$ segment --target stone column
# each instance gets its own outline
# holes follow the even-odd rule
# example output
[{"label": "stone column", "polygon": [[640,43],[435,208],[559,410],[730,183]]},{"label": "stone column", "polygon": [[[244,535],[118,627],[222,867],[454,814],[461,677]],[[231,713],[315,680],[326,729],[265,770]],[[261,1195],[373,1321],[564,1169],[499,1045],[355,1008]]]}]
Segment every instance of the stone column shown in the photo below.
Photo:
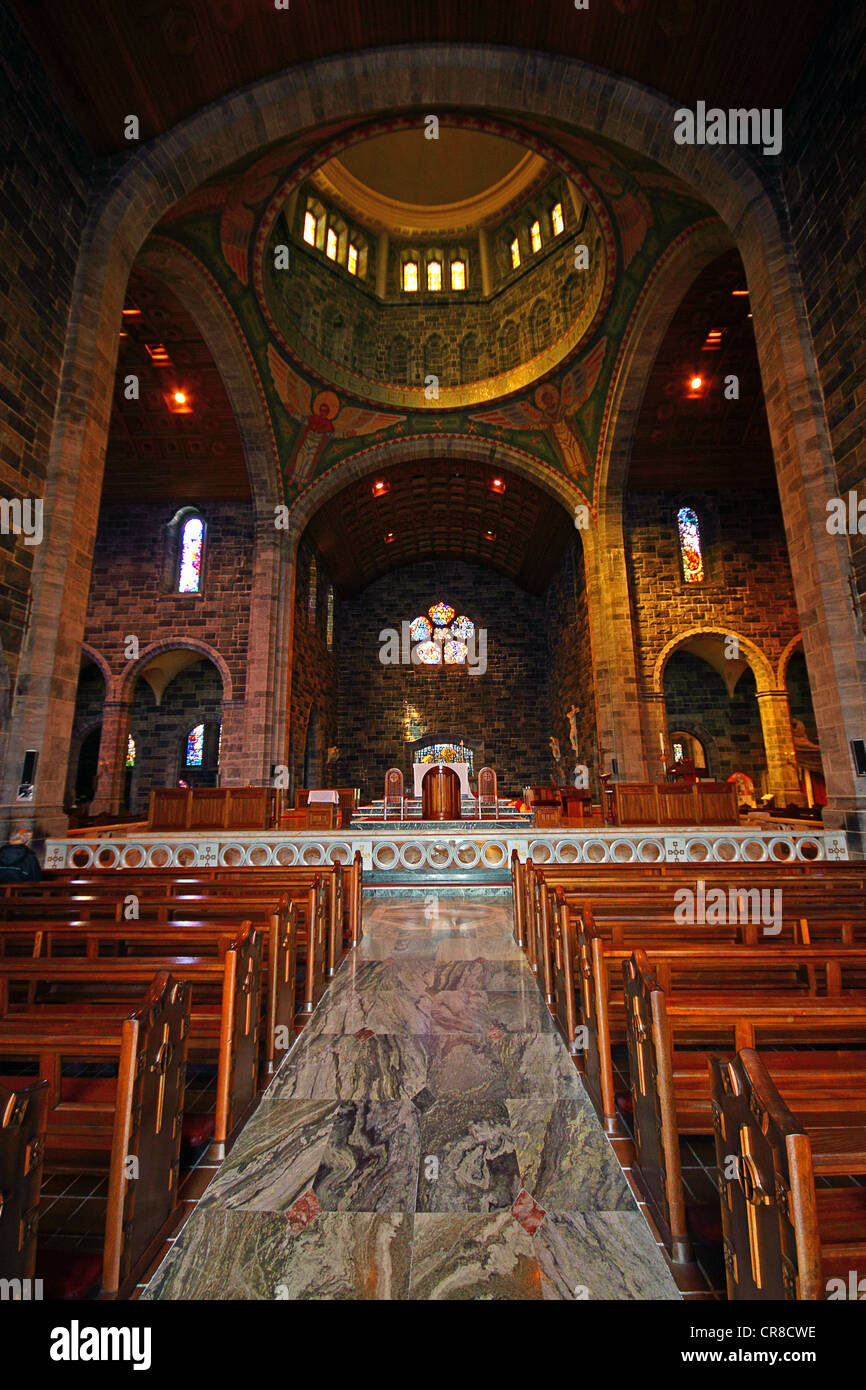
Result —
[{"label": "stone column", "polygon": [[131,718],[131,704],[127,701],[106,701],[103,706],[96,790],[90,809],[90,815],[118,815],[122,807],[127,752]]},{"label": "stone column", "polygon": [[796,768],[796,759],[788,695],[784,689],[756,693],[761,720],[768,774],[768,791],[775,795],[777,806],[792,805],[805,806],[806,798],[798,783]]},{"label": "stone column", "polygon": [[645,781],[648,777],[641,718],[641,707],[631,608],[625,564],[621,516],[603,516],[594,527],[580,532],[584,550],[587,600],[595,687],[600,763],[599,771],[610,771],[613,760],[616,764],[616,779],[620,781]]},{"label": "stone column", "polygon": [[220,786],[235,787],[246,785],[251,781],[244,747],[245,737],[246,701],[242,700],[224,700],[222,706],[221,740],[220,749]]}]

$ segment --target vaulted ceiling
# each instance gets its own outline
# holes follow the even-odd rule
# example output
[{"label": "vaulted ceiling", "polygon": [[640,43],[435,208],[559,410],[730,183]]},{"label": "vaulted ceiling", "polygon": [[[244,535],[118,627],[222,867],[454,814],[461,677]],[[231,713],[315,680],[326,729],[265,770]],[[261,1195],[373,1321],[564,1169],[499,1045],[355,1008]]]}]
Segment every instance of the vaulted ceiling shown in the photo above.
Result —
[{"label": "vaulted ceiling", "polygon": [[502,45],[565,55],[630,78],[688,104],[783,106],[790,96],[833,0],[762,0],[761,4],[702,3],[698,0],[610,0],[579,10],[568,0],[542,4],[457,0],[410,4],[403,0],[294,0],[279,10],[272,0],[185,0],[133,0],[122,4],[115,0],[12,0],[28,36],[41,55],[65,105],[96,153],[124,150],[123,123],[127,113],[139,114],[144,140],[153,138],[196,110],[257,79],[325,56],[382,46],[442,42]]},{"label": "vaulted ceiling", "polygon": [[[734,488],[738,485],[775,488],[775,469],[747,293],[734,293],[746,289],[745,273],[738,254],[732,251],[716,260],[696,279],[672,318],[651,373],[634,436],[628,485],[633,489]],[[738,379],[739,399],[726,398],[724,381],[733,375]],[[707,347],[708,334],[720,331],[720,347]],[[688,383],[699,375],[702,387],[693,391]]]},{"label": "vaulted ceiling", "polygon": [[[118,388],[114,395],[103,486],[103,501],[153,503],[245,500],[250,496],[249,480],[241,439],[221,375],[193,319],[165,286],[136,270],[130,280],[126,303],[124,316],[117,368]],[[187,398],[188,413],[173,411],[173,393],[180,389]],[[138,378],[138,399],[128,399],[124,383],[130,375]],[[164,348],[168,362],[158,366],[147,349]]]},{"label": "vaulted ceiling", "polygon": [[[386,572],[423,560],[462,559],[495,567],[531,593],[542,593],[554,574],[575,531],[572,518],[552,496],[518,475],[473,462],[427,461],[403,464],[353,482],[326,502],[307,527],[307,536],[320,550],[328,572],[339,591],[345,594],[360,590]],[[387,490],[374,493],[376,483],[385,483]],[[497,480],[505,489],[498,491],[490,484]]]}]

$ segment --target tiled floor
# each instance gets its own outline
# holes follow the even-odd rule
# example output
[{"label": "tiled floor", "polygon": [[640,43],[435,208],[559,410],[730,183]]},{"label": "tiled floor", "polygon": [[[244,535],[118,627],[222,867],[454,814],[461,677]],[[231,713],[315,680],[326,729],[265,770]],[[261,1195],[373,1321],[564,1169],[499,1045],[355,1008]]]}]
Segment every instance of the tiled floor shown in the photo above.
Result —
[{"label": "tiled floor", "polygon": [[339,973],[307,1028],[285,1060],[257,1110],[142,1296],[155,1299],[677,1299],[677,1290],[547,1011],[525,959],[511,938],[510,906],[505,902],[420,898],[365,903],[363,942]]}]

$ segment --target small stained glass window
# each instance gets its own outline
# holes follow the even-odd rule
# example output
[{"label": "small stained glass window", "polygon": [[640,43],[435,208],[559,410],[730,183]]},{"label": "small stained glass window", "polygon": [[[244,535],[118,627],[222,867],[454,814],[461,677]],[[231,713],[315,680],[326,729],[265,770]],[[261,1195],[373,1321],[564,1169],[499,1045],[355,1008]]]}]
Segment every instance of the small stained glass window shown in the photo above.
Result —
[{"label": "small stained glass window", "polygon": [[203,759],[204,735],[205,726],[203,722],[193,728],[188,735],[187,742],[185,765],[189,767],[201,767]]},{"label": "small stained glass window", "polygon": [[442,265],[440,261],[429,261],[427,267],[427,287],[428,291],[441,291],[442,287]]},{"label": "small stained glass window", "polygon": [[329,586],[327,594],[326,637],[327,646],[330,650],[333,646],[334,632],[334,592],[333,587]]},{"label": "small stained glass window", "polygon": [[420,616],[412,621],[410,625],[410,637],[413,642],[418,642],[425,641],[430,639],[432,630],[431,625],[426,617]]},{"label": "small stained glass window", "polygon": [[332,260],[337,260],[338,240],[337,235],[333,228],[329,227],[326,234],[326,256]]},{"label": "small stained glass window", "polygon": [[311,211],[307,211],[304,218],[303,235],[304,241],[311,246],[315,246],[317,233],[317,220],[315,216]]},{"label": "small stained glass window", "polygon": [[705,577],[699,521],[693,508],[684,507],[679,510],[677,518],[680,548],[684,579],[688,583],[696,583],[703,582]]},{"label": "small stained glass window", "polygon": [[450,271],[451,273],[451,289],[454,291],[463,291],[466,287],[466,266],[464,260],[456,260],[451,263]]},{"label": "small stained glass window", "polygon": [[203,555],[204,523],[199,516],[190,516],[184,524],[181,536],[180,559],[178,583],[178,593],[196,593],[200,591],[202,559]]},{"label": "small stained glass window", "polygon": [[455,615],[455,611],[453,607],[442,602],[440,602],[430,607],[428,611],[428,615],[435,627],[444,627],[449,624]]},{"label": "small stained glass window", "polygon": [[348,248],[347,263],[347,269],[350,274],[356,275],[358,270],[358,248],[351,243]]},{"label": "small stained glass window", "polygon": [[553,207],[551,211],[551,219],[552,229],[555,236],[560,235],[564,229],[564,222],[562,205],[559,201]]},{"label": "small stained glass window", "polygon": [[531,226],[530,231],[530,238],[532,250],[535,253],[541,250],[542,244],[542,238],[540,222],[536,220]]},{"label": "small stained glass window", "polygon": [[131,734],[128,737],[126,760],[125,764],[127,768],[134,768],[136,760],[136,747],[134,739]]},{"label": "small stained glass window", "polygon": [[418,644],[414,649],[415,655],[415,659],[420,663],[426,665],[437,665],[441,664],[442,658],[442,650],[439,644],[434,641],[426,641]]},{"label": "small stained glass window", "polygon": [[407,292],[414,292],[418,290],[418,264],[412,261],[409,261],[404,264],[403,271],[403,289]]},{"label": "small stained glass window", "polygon": [[308,574],[307,600],[308,620],[311,625],[315,624],[317,608],[318,586],[318,573],[316,557],[312,556],[310,562]]},{"label": "small stained glass window", "polygon": [[474,623],[464,615],[460,615],[450,624],[452,633],[461,642],[468,643],[474,635],[475,631]]},{"label": "small stained glass window", "polygon": [[684,758],[683,745],[679,742],[675,742],[672,749],[675,762],[681,762]]},{"label": "small stained glass window", "polygon": [[516,237],[510,244],[510,252],[512,268],[518,268],[521,262],[519,242]]},{"label": "small stained glass window", "polygon": [[453,665],[458,664],[465,664],[468,653],[468,649],[465,643],[454,640],[449,640],[444,644],[443,653],[445,664]]}]

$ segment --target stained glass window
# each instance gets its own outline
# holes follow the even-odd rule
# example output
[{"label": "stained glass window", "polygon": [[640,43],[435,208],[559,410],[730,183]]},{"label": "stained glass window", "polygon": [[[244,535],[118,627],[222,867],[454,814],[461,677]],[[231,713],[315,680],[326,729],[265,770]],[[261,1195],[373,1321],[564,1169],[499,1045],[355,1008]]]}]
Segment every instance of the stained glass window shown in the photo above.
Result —
[{"label": "stained glass window", "polygon": [[347,265],[348,272],[353,275],[357,275],[358,263],[358,251],[356,245],[350,244],[348,248]]},{"label": "stained glass window", "polygon": [[443,652],[445,664],[465,664],[468,653],[468,649],[465,643],[454,640],[448,640],[444,645]]},{"label": "stained glass window", "polygon": [[203,759],[204,731],[205,727],[201,722],[191,730],[187,738],[187,744],[185,764],[188,767],[201,767]]},{"label": "stained glass window", "polygon": [[683,746],[681,742],[674,742],[672,750],[673,751],[674,761],[679,762],[683,761],[684,757]]},{"label": "stained glass window", "polygon": [[317,229],[317,220],[313,212],[307,211],[304,218],[303,238],[306,243],[314,246],[316,241]]},{"label": "stained glass window", "polygon": [[404,264],[403,271],[403,290],[410,293],[418,290],[418,266],[415,262],[409,261]]},{"label": "stained glass window", "polygon": [[451,263],[451,289],[457,291],[461,291],[465,289],[466,285],[466,269],[465,262],[461,260],[456,260]]},{"label": "stained glass window", "polygon": [[444,603],[440,602],[430,607],[428,611],[429,617],[435,627],[443,627],[448,625],[456,614],[454,608]]},{"label": "stained glass window", "polygon": [[327,645],[329,649],[333,647],[334,629],[334,593],[333,588],[329,585],[327,596],[326,637]]},{"label": "stained glass window", "polygon": [[181,540],[178,593],[198,593],[200,589],[202,557],[203,553],[204,523],[200,517],[190,516],[183,526]]},{"label": "stained glass window", "polygon": [[416,660],[422,664],[429,665],[437,665],[441,664],[442,657],[441,648],[435,641],[425,641],[418,644],[414,649],[415,656]]},{"label": "stained glass window", "polygon": [[541,227],[539,221],[536,220],[531,226],[530,231],[530,239],[533,252],[537,252],[541,249],[542,241]]},{"label": "stained glass window", "polygon": [[464,615],[460,615],[450,623],[451,630],[455,637],[461,642],[468,643],[474,635],[475,631],[475,625]]},{"label": "stained glass window", "polygon": [[442,287],[442,266],[440,261],[430,261],[427,266],[427,287],[429,291],[440,291]]},{"label": "stained glass window", "polygon": [[521,261],[519,243],[518,239],[516,238],[510,243],[510,252],[512,268],[519,268]]},{"label": "stained glass window", "polygon": [[326,256],[332,260],[337,260],[338,240],[337,235],[333,228],[328,227],[326,237]]},{"label": "stained glass window", "polygon": [[430,623],[426,617],[421,616],[414,619],[410,625],[410,637],[413,642],[417,642],[429,640],[432,631]]},{"label": "stained glass window", "polygon": [[552,209],[551,214],[551,220],[553,232],[555,236],[560,235],[564,229],[564,223],[563,212],[561,203],[556,203]]},{"label": "stained glass window", "polygon": [[697,515],[692,508],[684,507],[679,510],[677,519],[684,578],[687,583],[703,582],[705,577],[699,524]]},{"label": "stained glass window", "polygon": [[126,760],[126,768],[134,768],[136,759],[136,747],[135,742],[131,734],[128,737]]}]

